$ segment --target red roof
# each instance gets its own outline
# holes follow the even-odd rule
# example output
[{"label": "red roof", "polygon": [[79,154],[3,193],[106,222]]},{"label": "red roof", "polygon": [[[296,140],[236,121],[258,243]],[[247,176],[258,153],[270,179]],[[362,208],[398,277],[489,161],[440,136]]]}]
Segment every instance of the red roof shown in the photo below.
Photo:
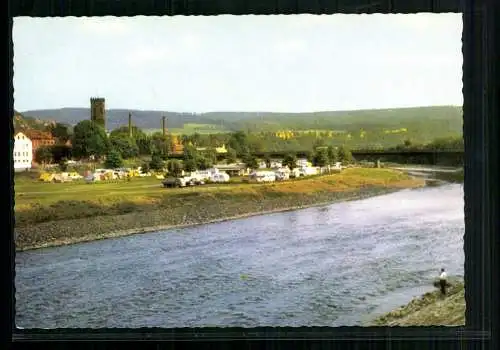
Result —
[{"label": "red roof", "polygon": [[50,133],[37,130],[29,130],[25,132],[24,132],[26,136],[32,140],[54,140],[54,138]]}]

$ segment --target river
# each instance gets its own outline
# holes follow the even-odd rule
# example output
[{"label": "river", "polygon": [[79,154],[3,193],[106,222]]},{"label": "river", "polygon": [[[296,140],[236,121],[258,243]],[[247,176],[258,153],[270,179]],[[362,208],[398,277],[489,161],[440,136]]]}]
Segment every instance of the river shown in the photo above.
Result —
[{"label": "river", "polygon": [[17,253],[16,258],[16,325],[23,328],[112,327],[292,326],[342,326],[363,325],[367,320],[401,305],[433,288],[432,280],[444,266],[450,275],[463,276],[464,252],[463,248],[464,218],[462,185],[454,185],[407,190],[371,198],[288,212],[271,214],[212,224]]}]

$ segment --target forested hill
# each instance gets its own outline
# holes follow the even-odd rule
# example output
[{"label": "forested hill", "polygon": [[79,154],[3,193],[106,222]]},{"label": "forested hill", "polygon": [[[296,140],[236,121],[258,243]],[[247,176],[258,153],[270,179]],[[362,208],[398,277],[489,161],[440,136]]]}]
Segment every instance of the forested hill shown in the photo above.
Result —
[{"label": "forested hill", "polygon": [[[343,132],[354,132],[358,133],[362,130],[369,131],[373,130],[389,132],[405,128],[409,134],[424,134],[429,138],[462,134],[462,108],[455,106],[436,106],[434,107],[425,107],[322,112],[306,113],[231,112],[213,112],[200,114],[116,109],[107,110],[108,129],[113,129],[127,124],[128,112],[132,113],[134,124],[143,129],[161,129],[161,119],[163,115],[168,118],[167,125],[168,129],[185,129],[188,134],[187,125],[204,125],[204,129],[213,129],[219,132],[240,130],[251,131],[310,130],[333,130]],[[64,108],[58,109],[24,111],[22,115],[48,120],[52,120],[73,125],[82,120],[90,119],[90,110],[86,108]]]},{"label": "forested hill", "polygon": [[27,117],[20,113],[16,111],[14,111],[13,123],[15,132],[20,132],[28,130],[40,130],[44,131],[51,127],[52,123],[51,121],[44,118],[40,119],[35,118],[31,117]]}]

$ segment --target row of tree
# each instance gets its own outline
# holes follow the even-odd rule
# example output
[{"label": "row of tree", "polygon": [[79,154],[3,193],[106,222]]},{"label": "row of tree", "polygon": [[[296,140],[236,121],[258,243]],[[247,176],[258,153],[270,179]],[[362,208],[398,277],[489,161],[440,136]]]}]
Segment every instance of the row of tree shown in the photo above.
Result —
[{"label": "row of tree", "polygon": [[[57,145],[39,148],[35,155],[35,161],[42,164],[51,162],[60,163],[68,159],[80,159],[99,160],[106,157],[107,166],[120,167],[124,160],[144,156],[151,156],[151,162],[142,167],[157,170],[164,169],[166,162],[172,154],[175,142],[180,142],[184,148],[181,162],[171,164],[181,165],[184,170],[189,171],[208,168],[222,158],[226,159],[229,164],[241,159],[250,168],[256,168],[258,161],[252,154],[273,151],[284,151],[265,147],[266,139],[276,138],[275,133],[251,133],[240,131],[224,134],[201,135],[196,133],[191,135],[183,135],[177,138],[169,134],[164,135],[160,132],[149,135],[133,125],[131,133],[126,125],[114,130],[108,135],[102,127],[89,120],[85,120],[78,123],[72,128],[63,124],[55,124],[51,129],[51,133],[58,141]],[[306,144],[310,146],[293,144],[298,140],[279,140],[283,143],[289,143],[285,150],[290,149],[285,160],[294,158],[295,150],[311,149],[308,159],[316,166],[324,166],[339,161],[344,162],[351,162],[352,156],[348,149],[342,144],[338,145],[329,144],[321,137],[305,134],[310,139]],[[427,144],[417,144],[408,139],[393,149],[463,149],[463,137],[449,137],[435,140]],[[217,154],[213,148],[226,144],[227,154]],[[206,147],[205,151],[196,151],[200,147]],[[71,146],[66,145],[67,140],[71,141]]]}]

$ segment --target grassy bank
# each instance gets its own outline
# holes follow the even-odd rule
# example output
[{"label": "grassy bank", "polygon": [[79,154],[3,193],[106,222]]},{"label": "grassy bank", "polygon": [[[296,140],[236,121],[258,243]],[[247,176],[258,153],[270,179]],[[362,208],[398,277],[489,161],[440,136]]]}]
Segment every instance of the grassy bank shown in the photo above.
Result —
[{"label": "grassy bank", "polygon": [[433,177],[439,180],[455,183],[464,183],[464,169],[462,168],[461,170],[454,172],[446,172],[448,173],[439,172],[433,173],[432,177]]},{"label": "grassy bank", "polygon": [[374,320],[372,325],[377,326],[461,326],[465,325],[465,311],[464,282],[456,280],[452,282],[446,297],[441,296],[439,290],[427,293],[420,297],[413,300],[406,305],[382,316]]},{"label": "grassy bank", "polygon": [[266,184],[239,184],[211,185],[179,189],[163,189],[157,179],[135,179],[130,182],[100,183],[91,184],[79,183],[67,183],[63,184],[41,183],[25,180],[16,181],[16,241],[17,249],[22,250],[43,247],[149,231],[170,227],[205,223],[269,212],[295,209],[337,201],[355,199],[401,189],[423,186],[424,181],[416,179],[412,179],[401,172],[385,169],[358,169],[346,169],[341,173],[291,181]]}]

